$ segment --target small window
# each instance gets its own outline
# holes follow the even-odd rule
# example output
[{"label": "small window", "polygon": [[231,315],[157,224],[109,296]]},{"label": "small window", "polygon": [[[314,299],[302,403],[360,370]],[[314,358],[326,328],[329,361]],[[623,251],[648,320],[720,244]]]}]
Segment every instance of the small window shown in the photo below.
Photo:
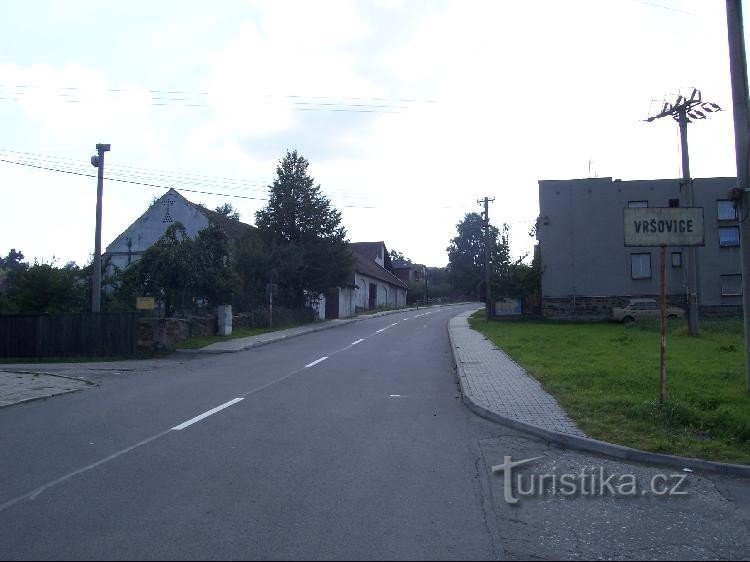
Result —
[{"label": "small window", "polygon": [[648,201],[629,201],[628,204],[628,208],[648,208]]},{"label": "small window", "polygon": [[682,267],[682,253],[680,252],[672,252],[671,255],[671,263],[672,267],[677,268]]},{"label": "small window", "polygon": [[643,253],[639,254],[631,254],[631,275],[632,279],[649,279],[652,277],[651,266],[651,253]]},{"label": "small window", "polygon": [[721,296],[742,296],[742,274],[734,274],[732,275],[720,275],[721,285]]},{"label": "small window", "polygon": [[733,202],[728,200],[717,200],[717,212],[718,220],[724,221],[737,220],[737,212]]},{"label": "small window", "polygon": [[668,206],[671,208],[678,208],[680,207],[680,203],[679,199],[669,199]]},{"label": "small window", "polygon": [[739,226],[732,226],[730,227],[719,227],[719,233],[720,247],[735,247],[740,245]]}]

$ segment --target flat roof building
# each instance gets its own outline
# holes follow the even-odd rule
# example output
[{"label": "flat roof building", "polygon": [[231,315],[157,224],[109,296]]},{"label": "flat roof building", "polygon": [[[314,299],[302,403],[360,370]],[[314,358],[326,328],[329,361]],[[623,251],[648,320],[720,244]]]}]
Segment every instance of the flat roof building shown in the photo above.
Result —
[{"label": "flat roof building", "polygon": [[[537,230],[542,273],[542,313],[548,316],[567,317],[607,317],[614,306],[625,305],[630,298],[657,298],[659,294],[659,247],[624,247],[623,209],[629,207],[665,207],[686,206],[682,179],[623,181],[610,178],[591,178],[574,180],[547,180],[539,182],[539,215]],[[702,313],[739,313],[742,305],[741,260],[738,216],[732,202],[727,199],[729,189],[736,186],[735,177],[693,179],[695,207],[704,207],[705,246],[696,248],[698,271],[698,298]],[[685,306],[687,301],[687,253],[684,247],[669,247],[667,254],[667,289],[671,304]]]}]

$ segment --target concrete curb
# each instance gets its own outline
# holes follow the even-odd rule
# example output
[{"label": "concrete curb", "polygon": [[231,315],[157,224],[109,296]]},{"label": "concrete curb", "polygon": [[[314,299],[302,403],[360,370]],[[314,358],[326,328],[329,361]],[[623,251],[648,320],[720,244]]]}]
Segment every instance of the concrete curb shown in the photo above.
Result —
[{"label": "concrete curb", "polygon": [[411,311],[457,306],[465,303],[452,303],[444,305],[436,305],[418,308],[414,307],[385,311],[343,320],[335,324],[326,324],[312,329],[297,333],[276,336],[266,339],[257,341],[237,349],[217,350],[209,350],[205,348],[175,350],[175,353],[196,354],[218,354],[235,353],[248,350],[255,348],[309,334],[336,328],[358,322],[373,318]]},{"label": "concrete curb", "polygon": [[92,386],[99,386],[98,383],[89,380],[82,377],[75,377],[67,375],[56,373],[51,373],[44,371],[16,370],[9,370],[4,368],[0,368],[0,372],[13,374],[14,373],[36,375],[43,375],[62,378],[82,382]]},{"label": "concrete curb", "polygon": [[8,404],[0,405],[0,409],[8,408],[22,404],[25,404],[41,400],[44,400],[72,393],[80,392],[85,389],[73,389],[71,390],[63,391],[58,393],[40,396],[25,399],[21,400]]},{"label": "concrete curb", "polygon": [[449,323],[447,328],[454,362],[457,372],[464,404],[473,412],[481,417],[530,435],[537,437],[554,444],[582,451],[594,453],[623,460],[682,469],[686,468],[703,472],[750,478],[750,466],[717,462],[700,459],[648,452],[589,438],[556,432],[500,415],[478,404],[467,392],[466,376],[463,365],[458,362],[455,342]]}]

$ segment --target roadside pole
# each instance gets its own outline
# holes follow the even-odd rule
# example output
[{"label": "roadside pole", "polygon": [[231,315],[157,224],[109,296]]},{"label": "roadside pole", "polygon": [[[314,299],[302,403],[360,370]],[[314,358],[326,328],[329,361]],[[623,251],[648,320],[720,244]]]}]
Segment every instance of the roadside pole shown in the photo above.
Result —
[{"label": "roadside pole", "polygon": [[111,144],[96,144],[97,155],[91,157],[91,164],[98,168],[97,179],[97,196],[96,211],[95,244],[92,277],[92,290],[91,311],[98,314],[101,310],[101,238],[102,216],[103,181],[104,159],[104,153],[110,150]]},{"label": "roadside pole", "polygon": [[737,192],[739,200],[737,206],[741,237],[741,247],[745,348],[745,368],[746,390],[750,393],[750,221],[747,217],[750,213],[750,203],[747,191],[749,184],[750,164],[747,160],[750,156],[750,111],[748,107],[748,80],[741,0],[726,0],[727,20],[734,123],[737,178]]},{"label": "roadside pole", "polygon": [[483,199],[476,201],[480,204],[484,203],[485,248],[485,281],[486,313],[486,317],[488,321],[492,319],[491,275],[491,237],[490,232],[489,209],[488,205],[496,199],[485,197]]},{"label": "roadside pole", "polygon": [[[698,293],[698,274],[697,253],[695,247],[687,247],[687,269],[688,300],[688,328],[690,336],[698,336],[700,332],[699,324]],[[686,207],[694,207],[694,187],[690,172],[687,130],[688,119],[686,107],[680,107],[677,112],[677,119],[680,133],[682,166],[682,176]]]},{"label": "roadside pole", "polygon": [[665,404],[666,400],[666,317],[667,308],[666,285],[666,245],[660,246],[660,400],[660,404]]}]

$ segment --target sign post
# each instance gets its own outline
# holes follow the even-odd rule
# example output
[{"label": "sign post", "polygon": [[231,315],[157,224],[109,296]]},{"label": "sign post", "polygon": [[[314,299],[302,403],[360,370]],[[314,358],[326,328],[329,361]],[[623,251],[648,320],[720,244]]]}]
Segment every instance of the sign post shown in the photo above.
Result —
[{"label": "sign post", "polygon": [[666,340],[667,302],[666,279],[666,246],[662,245],[660,249],[660,389],[659,402],[663,405],[666,400]]},{"label": "sign post", "polygon": [[660,247],[660,362],[659,369],[660,373],[659,402],[663,405],[666,401],[666,338],[667,304],[666,273],[666,250],[668,246],[689,247],[704,246],[704,208],[624,208],[624,246],[629,247]]}]

